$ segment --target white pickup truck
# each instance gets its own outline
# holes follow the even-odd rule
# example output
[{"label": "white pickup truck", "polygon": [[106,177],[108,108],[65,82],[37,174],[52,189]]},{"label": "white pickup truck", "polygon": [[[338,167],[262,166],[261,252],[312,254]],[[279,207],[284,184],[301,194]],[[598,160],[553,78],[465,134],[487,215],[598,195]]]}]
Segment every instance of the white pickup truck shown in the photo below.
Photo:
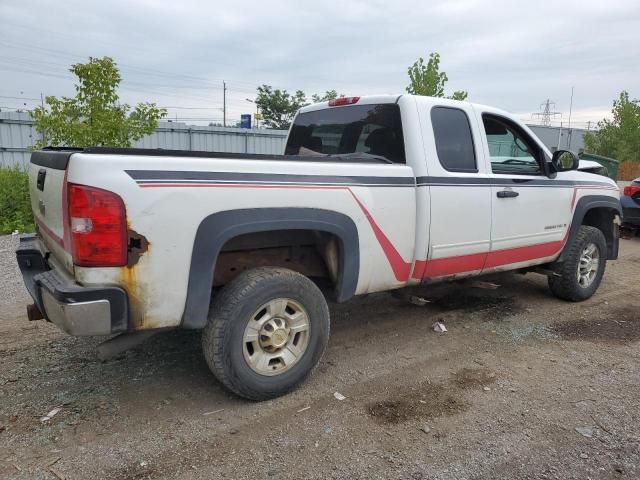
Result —
[{"label": "white pickup truck", "polygon": [[618,258],[619,189],[609,178],[577,171],[578,159],[568,151],[550,152],[525,125],[497,108],[437,98],[403,95],[343,98],[302,108],[292,124],[284,155],[263,155],[100,148],[34,151],[30,165],[30,190],[38,234],[22,238],[16,257],[35,303],[27,308],[30,319],[46,318],[71,335],[119,335],[100,346],[105,357],[163,329],[204,329],[202,340],[205,358],[216,377],[237,395],[258,400],[282,395],[300,384],[320,360],[329,337],[329,312],[325,297],[343,303],[353,296],[505,270],[535,271],[548,275],[551,292],[563,300],[578,301],[591,297],[600,284],[607,260]]}]

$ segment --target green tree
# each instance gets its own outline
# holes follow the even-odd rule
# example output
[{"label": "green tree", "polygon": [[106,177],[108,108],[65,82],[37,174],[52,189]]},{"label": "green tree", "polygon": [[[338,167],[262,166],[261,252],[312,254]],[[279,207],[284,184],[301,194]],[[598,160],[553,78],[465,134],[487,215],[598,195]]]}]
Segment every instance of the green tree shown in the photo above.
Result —
[{"label": "green tree", "polygon": [[612,120],[604,119],[598,123],[596,132],[586,134],[584,138],[585,148],[589,152],[621,160],[640,161],[640,99],[631,100],[627,91],[622,91],[618,99],[613,101]]},{"label": "green tree", "polygon": [[57,98],[53,96],[46,97],[46,106],[36,108],[32,113],[35,129],[44,136],[45,141],[38,141],[34,147],[40,148],[46,145],[79,147],[98,146],[130,147],[133,142],[153,132],[157,126],[157,122],[166,114],[166,110],[158,107],[153,103],[139,103],[132,109],[130,105],[120,103],[117,89],[122,79],[116,64],[110,57],[96,58],[90,57],[88,63],[71,65],[70,71],[78,77],[78,82],[75,86],[76,96],[72,98],[67,97]]},{"label": "green tree", "polygon": [[288,129],[298,109],[308,104],[305,93],[299,90],[292,95],[285,90],[275,89],[268,85],[262,85],[257,88],[258,94],[255,102],[261,114],[264,125],[269,128],[280,129]]},{"label": "green tree", "polygon": [[[445,97],[444,88],[448,78],[445,72],[440,72],[440,55],[434,52],[430,54],[428,61],[425,66],[424,58],[420,57],[413,65],[408,68],[408,74],[410,79],[410,83],[406,90],[409,94],[438,97]],[[454,93],[449,98],[456,100],[465,100],[469,94],[465,91],[460,90],[452,92]]]},{"label": "green tree", "polygon": [[330,91],[326,91],[324,95],[314,94],[312,96],[312,102],[315,103],[325,102],[328,101],[333,100],[339,97],[344,97],[344,94],[338,94],[336,90],[328,90]]}]

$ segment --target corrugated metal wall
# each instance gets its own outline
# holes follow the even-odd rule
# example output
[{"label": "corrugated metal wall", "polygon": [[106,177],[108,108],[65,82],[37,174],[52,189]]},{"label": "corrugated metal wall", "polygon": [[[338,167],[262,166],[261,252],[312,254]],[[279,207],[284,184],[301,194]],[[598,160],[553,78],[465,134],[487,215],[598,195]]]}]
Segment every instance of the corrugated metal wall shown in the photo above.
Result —
[{"label": "corrugated metal wall", "polygon": [[[183,123],[171,122],[161,122],[154,133],[136,142],[135,146],[143,148],[158,148],[170,150],[189,150],[243,153],[280,154],[284,151],[287,133],[281,130],[245,129],[187,125]],[[17,164],[25,165],[29,162],[30,148],[39,136],[33,127],[29,113],[0,112],[0,166],[9,166]],[[577,152],[584,147],[583,138],[586,130],[531,125],[530,127],[539,138],[552,150],[558,148],[571,150]]]},{"label": "corrugated metal wall", "polygon": [[182,123],[162,122],[153,134],[142,139],[135,144],[136,147],[147,148],[159,148],[173,150],[215,151],[219,152],[279,154],[283,153],[286,139],[287,131],[259,129],[246,129],[187,125]]},{"label": "corrugated metal wall", "polygon": [[570,129],[558,127],[551,127],[536,125],[529,125],[530,128],[547,147],[553,151],[557,149],[569,150],[577,153],[584,148],[584,136],[588,130],[574,128]]},{"label": "corrugated metal wall", "polygon": [[16,164],[25,165],[28,163],[30,155],[29,147],[32,146],[37,139],[37,133],[32,126],[32,122],[29,113],[7,112],[0,112],[0,166],[11,166]]},{"label": "corrugated metal wall", "polygon": [[[170,150],[188,150],[245,153],[276,154],[283,153],[287,135],[287,131],[278,130],[230,128],[187,125],[183,123],[169,122],[161,122],[155,132],[135,143],[134,147],[147,148],[158,148]],[[38,138],[38,134],[32,126],[32,122],[29,113],[5,112],[0,112],[0,166],[9,166],[17,164],[26,165],[29,160],[31,147]]]}]

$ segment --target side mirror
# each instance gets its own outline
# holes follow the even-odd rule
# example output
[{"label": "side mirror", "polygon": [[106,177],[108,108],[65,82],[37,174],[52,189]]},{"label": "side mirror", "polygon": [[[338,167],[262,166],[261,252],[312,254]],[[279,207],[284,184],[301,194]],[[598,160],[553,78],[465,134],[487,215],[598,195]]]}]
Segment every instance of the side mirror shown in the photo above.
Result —
[{"label": "side mirror", "polygon": [[577,169],[579,164],[579,160],[577,156],[572,152],[567,150],[556,150],[553,154],[551,162],[555,170],[558,172],[568,171]]}]

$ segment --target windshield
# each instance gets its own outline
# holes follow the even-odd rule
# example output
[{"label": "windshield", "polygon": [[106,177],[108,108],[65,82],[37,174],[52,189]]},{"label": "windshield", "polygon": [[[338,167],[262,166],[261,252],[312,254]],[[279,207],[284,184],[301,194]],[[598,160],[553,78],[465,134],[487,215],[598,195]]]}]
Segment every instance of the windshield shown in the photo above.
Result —
[{"label": "windshield", "polygon": [[399,107],[395,104],[371,104],[329,108],[299,114],[296,118],[291,130],[285,151],[285,155],[340,155],[356,153],[366,153],[384,158],[395,163],[405,163],[405,155]]}]

